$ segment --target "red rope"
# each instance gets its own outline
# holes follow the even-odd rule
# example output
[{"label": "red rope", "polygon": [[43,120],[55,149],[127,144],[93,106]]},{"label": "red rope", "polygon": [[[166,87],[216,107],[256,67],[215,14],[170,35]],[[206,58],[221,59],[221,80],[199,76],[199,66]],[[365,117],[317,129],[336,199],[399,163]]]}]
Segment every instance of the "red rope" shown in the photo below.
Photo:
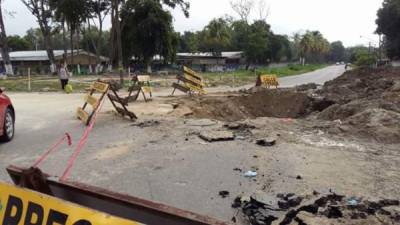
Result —
[{"label": "red rope", "polygon": [[[72,139],[69,133],[67,132],[52,146],[42,155],[34,162],[33,167],[37,167],[47,160],[48,156],[59,148],[64,141],[67,140],[67,142],[68,146],[72,146]],[[80,127],[81,124],[78,124],[77,126],[72,129],[72,131]]]},{"label": "red rope", "polygon": [[89,135],[93,128],[96,120],[97,118],[97,114],[103,106],[104,100],[101,103],[101,104],[96,111],[89,125],[85,130],[85,131],[80,140],[77,146],[75,151],[69,160],[68,163],[67,167],[64,172],[60,179],[60,181],[64,181],[67,180],[75,163],[83,148],[86,143],[87,140]]},{"label": "red rope", "polygon": [[41,156],[37,159],[33,165],[33,167],[38,167],[41,163],[45,161],[50,154],[51,153],[57,149],[58,149],[61,144],[67,139],[68,141],[68,146],[71,146],[72,144],[72,140],[69,134],[68,133],[64,133],[66,134],[52,146]]}]

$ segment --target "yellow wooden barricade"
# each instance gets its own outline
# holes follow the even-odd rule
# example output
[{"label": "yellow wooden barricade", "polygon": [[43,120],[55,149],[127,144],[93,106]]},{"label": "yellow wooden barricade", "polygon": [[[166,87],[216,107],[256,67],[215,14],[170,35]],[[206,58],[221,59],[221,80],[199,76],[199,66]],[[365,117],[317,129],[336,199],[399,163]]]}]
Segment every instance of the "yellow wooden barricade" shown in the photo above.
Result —
[{"label": "yellow wooden barricade", "polygon": [[[90,122],[93,116],[96,112],[97,111],[100,104],[99,104],[107,93],[110,87],[109,84],[97,81],[98,82],[93,83],[89,89],[89,93],[85,97],[85,102],[83,106],[84,107],[79,107],[77,110],[77,116],[84,124],[88,125]],[[90,110],[90,112],[85,111],[88,105],[92,106],[92,110]],[[97,93],[101,94],[99,98],[94,95]]]},{"label": "yellow wooden barricade", "polygon": [[268,88],[273,87],[274,87],[278,88],[279,84],[279,82],[277,76],[274,74],[270,74],[272,75],[259,75],[258,78],[256,87],[257,86],[263,86]]},{"label": "yellow wooden barricade", "polygon": [[199,93],[197,94],[204,94],[208,93],[204,90],[204,84],[202,76],[199,75],[194,71],[189,68],[184,66],[183,69],[183,73],[182,75],[178,75],[177,78],[178,82],[173,83],[173,87],[174,89],[172,93],[172,95],[175,93],[176,89],[189,94]]}]

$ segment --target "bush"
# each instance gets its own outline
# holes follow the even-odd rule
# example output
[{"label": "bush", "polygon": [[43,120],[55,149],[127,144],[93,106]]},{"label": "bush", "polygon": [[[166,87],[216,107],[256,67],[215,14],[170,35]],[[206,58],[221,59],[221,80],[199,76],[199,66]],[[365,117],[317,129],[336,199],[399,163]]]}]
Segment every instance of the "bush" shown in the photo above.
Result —
[{"label": "bush", "polygon": [[358,66],[363,67],[367,66],[371,66],[377,63],[377,57],[373,54],[370,53],[366,51],[360,51],[356,53],[356,60],[355,64]]}]

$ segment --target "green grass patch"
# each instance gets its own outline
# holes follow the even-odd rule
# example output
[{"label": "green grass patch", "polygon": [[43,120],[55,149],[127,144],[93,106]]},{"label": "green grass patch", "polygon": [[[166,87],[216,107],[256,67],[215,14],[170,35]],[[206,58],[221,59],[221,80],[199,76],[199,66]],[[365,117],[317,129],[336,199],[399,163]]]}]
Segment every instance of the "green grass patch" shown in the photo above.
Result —
[{"label": "green grass patch", "polygon": [[249,70],[238,70],[233,72],[217,73],[204,73],[202,74],[205,79],[208,86],[217,86],[221,85],[236,86],[240,86],[246,84],[255,82],[258,74],[274,74],[279,77],[283,77],[303,74],[309,72],[315,71],[316,70],[321,69],[327,66],[326,64],[311,64],[303,66],[301,65],[290,65],[283,67],[279,68],[275,68],[261,67],[257,68],[256,72]]},{"label": "green grass patch", "polygon": [[[54,78],[46,79],[41,79],[32,79],[31,82],[31,91],[34,92],[42,92],[61,91],[61,85],[59,80]],[[4,88],[8,92],[28,92],[28,81],[25,77],[25,79],[14,79],[0,80],[0,87]],[[81,92],[83,91],[91,85],[89,83],[85,83],[73,81],[68,82],[73,86],[74,93],[75,92]]]}]

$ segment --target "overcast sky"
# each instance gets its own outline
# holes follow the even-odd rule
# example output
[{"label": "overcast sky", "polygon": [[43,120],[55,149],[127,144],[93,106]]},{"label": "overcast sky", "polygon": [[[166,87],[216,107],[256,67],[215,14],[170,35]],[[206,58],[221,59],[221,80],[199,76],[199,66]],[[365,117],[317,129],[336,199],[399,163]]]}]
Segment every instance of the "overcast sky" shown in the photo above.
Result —
[{"label": "overcast sky", "polygon": [[[376,16],[376,12],[382,4],[383,0],[337,0],[333,1],[323,0],[266,0],[267,4],[270,8],[270,12],[267,21],[272,26],[272,30],[278,34],[285,34],[290,35],[295,32],[309,30],[319,30],[330,41],[341,40],[347,46],[362,44],[367,45],[371,39],[377,43],[378,37],[373,34],[376,28],[375,22]],[[201,30],[211,19],[227,15],[238,17],[231,8],[229,4],[230,0],[190,0],[191,5],[190,14],[190,18],[186,19],[179,10],[173,10],[175,29],[181,32],[188,30],[193,31]],[[24,35],[29,28],[38,26],[34,18],[21,2],[20,0],[5,0],[3,8],[9,12],[15,12],[14,17],[6,16],[5,21],[6,28],[9,35],[17,34]],[[251,19],[257,18],[257,9],[255,9]],[[106,22],[108,28],[110,23]]]}]

